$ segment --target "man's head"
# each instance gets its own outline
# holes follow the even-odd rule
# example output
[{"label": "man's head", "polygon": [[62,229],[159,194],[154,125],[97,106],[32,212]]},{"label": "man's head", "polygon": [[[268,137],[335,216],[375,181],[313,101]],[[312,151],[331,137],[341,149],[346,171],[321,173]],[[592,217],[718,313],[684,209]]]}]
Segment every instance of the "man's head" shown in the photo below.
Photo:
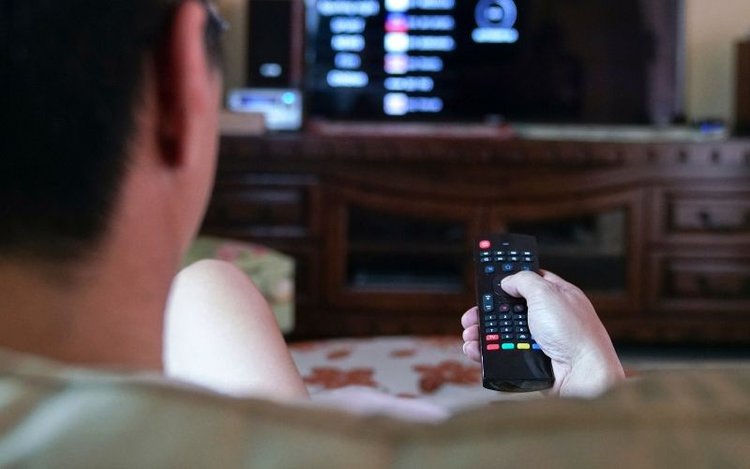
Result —
[{"label": "man's head", "polygon": [[[188,0],[0,0],[0,256],[65,260],[76,259],[92,249],[107,231],[126,171],[132,162],[131,147],[137,123],[138,110],[142,107],[145,76],[160,76],[154,86],[159,118],[179,113],[181,95],[171,89],[175,47],[175,14]],[[220,28],[213,19],[207,19],[203,33],[203,46],[213,68],[220,63],[218,33]],[[169,159],[169,151],[182,151],[167,130],[162,150]]]}]

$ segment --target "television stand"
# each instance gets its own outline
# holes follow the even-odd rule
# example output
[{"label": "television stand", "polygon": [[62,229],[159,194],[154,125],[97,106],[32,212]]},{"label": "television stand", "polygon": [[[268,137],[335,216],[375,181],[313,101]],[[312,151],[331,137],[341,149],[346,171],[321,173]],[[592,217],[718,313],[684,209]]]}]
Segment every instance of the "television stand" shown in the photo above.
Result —
[{"label": "television stand", "polygon": [[584,142],[610,142],[655,143],[664,142],[671,143],[708,142],[720,142],[727,139],[728,133],[725,128],[710,129],[704,130],[691,126],[665,126],[661,127],[645,125],[588,125],[568,124],[564,125],[542,124],[518,124],[511,125],[516,135],[520,138],[531,140]]},{"label": "television stand", "polygon": [[334,136],[341,137],[367,136],[374,137],[385,137],[389,138],[400,137],[458,138],[482,138],[507,139],[515,136],[512,127],[504,124],[479,122],[473,123],[443,122],[438,123],[428,122],[404,122],[396,123],[392,122],[348,121],[343,122],[333,121],[316,121],[309,124],[307,130],[310,134],[330,137]]},{"label": "television stand", "polygon": [[671,140],[652,135],[637,140],[568,138],[510,139],[466,135],[422,133],[391,135],[388,127],[373,133],[369,125],[360,133],[329,128],[327,133],[272,134],[261,136],[222,138],[217,182],[203,229],[206,233],[256,241],[293,255],[296,260],[296,338],[398,334],[460,334],[459,315],[474,303],[471,251],[473,237],[488,231],[512,231],[537,235],[543,266],[579,285],[588,294],[616,343],[750,344],[750,139],[726,139],[713,141]]}]

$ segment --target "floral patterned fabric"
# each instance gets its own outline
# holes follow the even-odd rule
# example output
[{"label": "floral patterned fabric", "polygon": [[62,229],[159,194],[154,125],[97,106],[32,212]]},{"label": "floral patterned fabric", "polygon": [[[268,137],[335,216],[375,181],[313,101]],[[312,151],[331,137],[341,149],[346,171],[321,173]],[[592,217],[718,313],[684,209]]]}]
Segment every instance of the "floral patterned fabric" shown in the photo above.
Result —
[{"label": "floral patterned fabric", "polygon": [[366,388],[400,398],[415,399],[452,411],[500,400],[540,398],[540,393],[515,394],[499,393],[484,389],[481,385],[481,373],[479,365],[464,356],[462,352],[462,341],[458,336],[389,336],[370,338],[349,338],[293,343],[290,348],[298,368],[313,398],[324,396],[332,391],[347,388]]},{"label": "floral patterned fabric", "polygon": [[269,303],[277,319],[279,326],[284,333],[292,332],[294,325],[294,262],[293,258],[264,246],[242,241],[202,236],[195,240],[185,257],[183,264],[185,266],[202,259],[218,259],[230,262],[248,275]]}]

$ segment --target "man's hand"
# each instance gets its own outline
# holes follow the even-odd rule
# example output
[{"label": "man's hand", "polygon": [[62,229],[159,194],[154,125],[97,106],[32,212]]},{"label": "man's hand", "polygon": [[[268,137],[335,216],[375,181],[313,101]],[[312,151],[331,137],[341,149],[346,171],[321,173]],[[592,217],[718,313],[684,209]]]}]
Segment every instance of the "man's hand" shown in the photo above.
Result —
[{"label": "man's hand", "polygon": [[[525,298],[528,305],[528,321],[531,334],[547,356],[551,359],[555,380],[552,392],[564,397],[594,397],[624,379],[624,372],[607,332],[598,317],[591,303],[581,290],[551,272],[543,271],[539,274],[524,271],[507,277],[501,282],[502,289],[512,296]],[[480,362],[478,314],[477,307],[472,307],[462,317],[464,353],[472,359]]]}]

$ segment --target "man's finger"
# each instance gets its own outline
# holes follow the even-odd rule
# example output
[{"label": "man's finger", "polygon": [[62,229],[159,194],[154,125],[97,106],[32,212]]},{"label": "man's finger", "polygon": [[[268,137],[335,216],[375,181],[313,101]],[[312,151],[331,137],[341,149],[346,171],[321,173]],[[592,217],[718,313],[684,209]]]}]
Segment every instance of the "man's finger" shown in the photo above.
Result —
[{"label": "man's finger", "polygon": [[478,310],[476,305],[468,310],[462,315],[461,320],[462,327],[465,329],[473,325],[478,324]]},{"label": "man's finger", "polygon": [[481,359],[479,351],[479,341],[468,341],[463,344],[463,353],[469,358],[475,361],[480,362]]},{"label": "man's finger", "polygon": [[479,338],[479,325],[472,325],[465,329],[462,334],[463,341],[477,341]]},{"label": "man's finger", "polygon": [[543,278],[551,283],[561,286],[567,287],[574,286],[559,276],[549,271],[541,269],[539,273],[540,273]]},{"label": "man's finger", "polygon": [[522,271],[504,278],[501,283],[501,286],[504,291],[510,295],[516,297],[522,297],[526,298],[531,289],[540,287],[542,285],[546,285],[547,281],[538,274],[530,271]]}]

